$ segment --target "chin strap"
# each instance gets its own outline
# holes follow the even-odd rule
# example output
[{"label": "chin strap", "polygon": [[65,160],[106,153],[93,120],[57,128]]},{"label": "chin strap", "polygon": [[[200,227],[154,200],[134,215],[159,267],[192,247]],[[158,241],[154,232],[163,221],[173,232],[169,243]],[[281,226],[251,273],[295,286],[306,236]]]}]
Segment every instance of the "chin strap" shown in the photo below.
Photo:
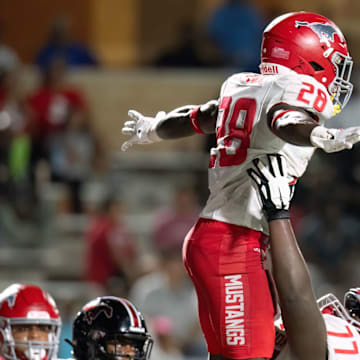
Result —
[{"label": "chin strap", "polygon": [[[334,116],[338,114],[342,111],[341,106],[338,104],[334,105],[333,106],[334,112],[333,114]],[[332,95],[331,98],[332,102],[334,99],[334,98]]]},{"label": "chin strap", "polygon": [[65,339],[66,344],[67,342],[73,349],[75,346],[75,345],[71,340],[67,339]]}]

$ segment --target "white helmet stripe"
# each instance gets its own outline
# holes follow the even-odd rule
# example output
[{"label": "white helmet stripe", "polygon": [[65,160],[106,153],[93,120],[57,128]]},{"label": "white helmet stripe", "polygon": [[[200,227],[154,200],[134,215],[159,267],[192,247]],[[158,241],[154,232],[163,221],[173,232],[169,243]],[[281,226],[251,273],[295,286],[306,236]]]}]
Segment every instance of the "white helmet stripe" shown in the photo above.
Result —
[{"label": "white helmet stripe", "polygon": [[141,327],[141,320],[134,306],[127,300],[123,298],[120,299],[120,300],[128,312],[132,327],[139,328]]},{"label": "white helmet stripe", "polygon": [[292,13],[287,13],[279,16],[272,21],[267,26],[264,31],[264,33],[269,31],[276,25],[283,20],[294,14],[294,12],[290,12]]}]

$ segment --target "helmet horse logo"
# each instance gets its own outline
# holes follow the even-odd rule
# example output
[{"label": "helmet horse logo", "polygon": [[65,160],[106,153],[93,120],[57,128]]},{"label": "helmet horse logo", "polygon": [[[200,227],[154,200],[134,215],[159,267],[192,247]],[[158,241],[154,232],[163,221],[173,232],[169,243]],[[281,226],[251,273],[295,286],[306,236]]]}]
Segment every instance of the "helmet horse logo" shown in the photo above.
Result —
[{"label": "helmet horse logo", "polygon": [[10,295],[7,299],[8,305],[10,308],[13,308],[15,304],[17,295],[15,292],[14,294]]},{"label": "helmet horse logo", "polygon": [[113,308],[110,306],[106,304],[102,304],[86,309],[85,316],[85,318],[89,325],[91,325],[94,320],[102,313],[109,319],[113,316]]},{"label": "helmet horse logo", "polygon": [[308,27],[320,38],[320,42],[324,42],[329,47],[331,47],[330,42],[334,42],[335,41],[334,36],[337,33],[341,40],[342,39],[342,35],[331,25],[326,23],[321,23],[317,22],[311,23],[304,21],[296,21],[295,28],[299,28],[303,26]]}]

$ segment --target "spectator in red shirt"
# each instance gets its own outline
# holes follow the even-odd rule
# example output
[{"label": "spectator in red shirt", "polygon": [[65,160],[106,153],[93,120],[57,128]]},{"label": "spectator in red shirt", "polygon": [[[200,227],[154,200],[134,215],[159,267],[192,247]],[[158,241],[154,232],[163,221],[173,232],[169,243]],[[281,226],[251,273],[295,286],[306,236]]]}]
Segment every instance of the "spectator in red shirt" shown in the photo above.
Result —
[{"label": "spectator in red shirt", "polygon": [[47,137],[63,129],[72,113],[77,112],[81,112],[85,118],[88,114],[86,102],[82,93],[78,90],[66,83],[65,79],[66,71],[66,66],[63,58],[55,58],[42,74],[42,81],[40,86],[34,93],[29,96],[29,103],[32,113],[32,128],[35,139],[39,141],[47,141]]},{"label": "spectator in red shirt", "polygon": [[120,201],[114,198],[110,198],[105,201],[101,212],[94,218],[86,235],[85,279],[89,282],[95,283],[105,288],[110,280],[117,278],[123,283],[123,287],[127,289],[136,272],[136,266],[135,261],[137,254],[134,237],[127,230],[122,218],[123,212],[123,207]]},{"label": "spectator in red shirt", "polygon": [[31,114],[32,152],[32,166],[34,170],[40,160],[46,160],[50,168],[52,180],[64,183],[68,186],[71,200],[71,211],[76,212],[82,212],[82,205],[80,199],[81,187],[91,174],[92,167],[98,148],[96,139],[89,123],[88,108],[82,92],[68,84],[65,77],[66,71],[64,60],[56,57],[42,75],[42,84],[34,93],[29,96],[29,102]]},{"label": "spectator in red shirt", "polygon": [[175,190],[172,204],[168,207],[159,211],[159,212],[155,217],[155,224],[152,237],[153,243],[157,250],[178,250],[180,256],[184,238],[188,231],[192,228],[193,224],[199,213],[199,209],[196,196],[191,185],[178,185]]}]

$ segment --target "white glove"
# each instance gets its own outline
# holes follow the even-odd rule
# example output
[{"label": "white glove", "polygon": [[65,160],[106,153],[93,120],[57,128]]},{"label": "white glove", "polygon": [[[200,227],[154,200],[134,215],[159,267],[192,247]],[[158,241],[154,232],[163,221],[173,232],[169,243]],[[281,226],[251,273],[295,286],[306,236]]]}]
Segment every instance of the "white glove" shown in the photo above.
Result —
[{"label": "white glove", "polygon": [[148,144],[163,140],[156,134],[156,127],[160,121],[161,121],[166,117],[166,113],[163,111],[158,112],[155,117],[148,117],[144,116],[140,113],[134,110],[129,110],[128,115],[132,120],[125,122],[122,130],[122,134],[130,137],[130,139],[123,143],[121,149],[124,152],[134,144]]},{"label": "white glove", "polygon": [[260,159],[253,159],[253,166],[247,170],[248,174],[252,179],[257,187],[257,191],[263,206],[263,211],[269,221],[284,218],[289,218],[290,216],[288,211],[291,198],[291,189],[288,182],[286,167],[286,163],[279,154],[271,154],[267,155],[268,164],[265,165]]},{"label": "white glove", "polygon": [[360,127],[354,127],[343,129],[328,129],[322,126],[316,126],[312,131],[310,137],[310,142],[314,147],[323,149],[327,153],[337,152],[346,149],[351,149],[355,143],[360,142]]}]

